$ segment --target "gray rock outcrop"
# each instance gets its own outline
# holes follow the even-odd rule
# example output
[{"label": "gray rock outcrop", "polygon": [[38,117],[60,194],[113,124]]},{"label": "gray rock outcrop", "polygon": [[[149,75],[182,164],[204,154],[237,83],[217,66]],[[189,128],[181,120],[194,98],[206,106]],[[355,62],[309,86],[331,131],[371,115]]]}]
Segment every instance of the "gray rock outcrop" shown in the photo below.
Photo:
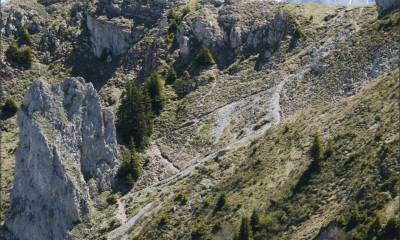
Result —
[{"label": "gray rock outcrop", "polygon": [[270,2],[244,1],[221,2],[207,1],[202,4],[195,14],[189,14],[183,21],[177,33],[177,40],[180,50],[181,57],[184,59],[191,59],[190,54],[196,53],[196,48],[199,44],[204,44],[208,46],[214,54],[218,63],[224,65],[230,59],[234,59],[236,55],[241,52],[252,53],[260,53],[265,56],[265,52],[274,52],[288,32],[290,27],[288,16],[279,11],[274,11],[275,4]]},{"label": "gray rock outcrop", "polygon": [[[100,20],[95,17],[88,14],[87,17],[87,27],[90,33],[90,38],[94,55],[99,58],[105,55],[118,56],[125,53],[133,42],[134,42],[135,38],[131,33],[131,32],[123,29],[117,25]],[[138,39],[141,36],[137,36]],[[135,33],[138,34],[138,32]]]},{"label": "gray rock outcrop", "polygon": [[91,199],[100,192],[110,189],[118,162],[116,135],[114,123],[114,116],[111,110],[102,108],[99,96],[91,84],[86,84],[82,78],[70,78],[61,83],[52,85],[43,80],[34,81],[26,95],[22,106],[18,113],[19,138],[20,142],[16,154],[16,164],[14,186],[11,193],[12,208],[6,222],[7,228],[20,240],[35,240],[70,239],[68,232],[75,224],[87,219],[91,203]]},{"label": "gray rock outcrop", "polygon": [[377,7],[379,16],[382,16],[392,11],[392,10],[399,9],[400,7],[400,1],[398,0],[376,0]]}]

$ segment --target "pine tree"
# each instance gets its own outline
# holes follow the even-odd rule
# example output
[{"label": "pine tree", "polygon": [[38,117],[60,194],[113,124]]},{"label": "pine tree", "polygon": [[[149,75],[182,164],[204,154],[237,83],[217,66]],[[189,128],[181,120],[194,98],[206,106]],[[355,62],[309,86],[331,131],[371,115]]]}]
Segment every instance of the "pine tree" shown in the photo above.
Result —
[{"label": "pine tree", "polygon": [[242,217],[240,229],[239,234],[239,240],[248,240],[252,239],[252,234],[250,224],[248,217],[243,216],[245,217]]},{"label": "pine tree", "polygon": [[125,184],[130,187],[135,183],[141,174],[142,170],[140,159],[137,153],[136,154],[136,149],[135,144],[133,139],[131,139],[130,146],[130,152],[123,160],[117,174],[117,178],[124,184]]},{"label": "pine tree", "polygon": [[173,67],[169,67],[168,70],[166,78],[166,83],[169,84],[173,84],[177,79],[177,74],[174,68]]},{"label": "pine tree", "polygon": [[322,159],[324,151],[318,135],[317,135],[314,137],[313,144],[310,150],[310,154],[313,159],[317,161]]},{"label": "pine tree", "polygon": [[151,102],[147,94],[138,84],[133,82],[129,82],[122,96],[121,104],[118,111],[118,120],[117,124],[118,130],[123,141],[127,144],[132,138],[135,144],[136,149],[140,151],[144,149],[147,144],[152,131],[152,119]]},{"label": "pine tree", "polygon": [[151,100],[152,109],[155,114],[159,115],[163,107],[165,99],[164,100],[163,89],[163,84],[161,78],[161,76],[157,73],[152,73],[150,77],[145,81],[145,88]]}]

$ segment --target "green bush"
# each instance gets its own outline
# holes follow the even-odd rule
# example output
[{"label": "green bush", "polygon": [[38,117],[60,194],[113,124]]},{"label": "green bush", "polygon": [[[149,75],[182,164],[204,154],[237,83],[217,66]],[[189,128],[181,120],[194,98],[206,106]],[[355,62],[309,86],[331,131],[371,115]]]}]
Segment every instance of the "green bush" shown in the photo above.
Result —
[{"label": "green bush", "polygon": [[19,65],[30,67],[32,65],[33,59],[32,54],[32,50],[28,47],[18,47],[16,43],[12,43],[7,49],[5,54],[8,61],[15,63]]},{"label": "green bush", "polygon": [[30,35],[25,28],[21,28],[19,32],[20,33],[20,37],[23,44],[30,45],[32,44],[32,39]]},{"label": "green bush", "polygon": [[16,113],[18,109],[17,103],[11,98],[7,98],[4,103],[1,109],[2,109],[2,117],[10,117],[16,114]]},{"label": "green bush", "polygon": [[299,27],[300,28],[296,28],[294,32],[293,37],[296,39],[305,38],[304,30],[303,29]]},{"label": "green bush", "polygon": [[198,53],[195,58],[195,62],[196,66],[200,67],[207,66],[215,64],[215,61],[213,56],[210,50],[206,45],[202,45]]},{"label": "green bush", "polygon": [[151,101],[146,91],[143,90],[141,86],[134,82],[129,82],[127,85],[125,90],[122,95],[121,104],[118,110],[117,114],[118,118],[117,123],[117,128],[120,136],[124,143],[128,143],[133,139],[136,150],[141,151],[147,146],[150,137],[152,132],[153,120],[153,114],[152,110]]},{"label": "green bush", "polygon": [[144,85],[147,93],[150,97],[151,101],[152,109],[155,114],[159,115],[161,111],[163,108],[165,100],[163,93],[163,84],[161,78],[161,76],[157,73],[152,73],[150,77],[146,80]]},{"label": "green bush", "polygon": [[179,194],[175,197],[175,202],[177,202],[181,205],[186,205],[186,204],[188,200],[186,196],[187,195],[185,195],[181,193]]},{"label": "green bush", "polygon": [[222,230],[221,224],[222,223],[218,222],[214,224],[212,228],[212,233],[214,234]]},{"label": "green bush", "polygon": [[113,205],[117,203],[117,196],[114,194],[110,194],[107,198],[106,200],[109,205]]}]

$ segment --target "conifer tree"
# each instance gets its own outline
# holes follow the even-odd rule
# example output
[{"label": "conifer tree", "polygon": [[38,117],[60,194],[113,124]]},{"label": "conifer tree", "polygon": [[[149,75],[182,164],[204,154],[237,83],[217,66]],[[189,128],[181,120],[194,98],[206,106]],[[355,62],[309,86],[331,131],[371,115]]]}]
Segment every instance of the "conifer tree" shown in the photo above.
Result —
[{"label": "conifer tree", "polygon": [[152,131],[152,119],[151,102],[146,92],[138,84],[133,82],[129,82],[122,96],[121,104],[118,111],[118,120],[117,124],[118,130],[123,141],[127,144],[132,138],[134,142],[137,150],[140,151],[144,149],[147,144]]},{"label": "conifer tree", "polygon": [[173,67],[169,67],[168,70],[166,78],[166,83],[169,84],[173,84],[177,79],[177,74],[174,68]]},{"label": "conifer tree", "polygon": [[318,135],[317,134],[314,138],[312,146],[310,150],[311,157],[315,160],[317,161],[322,159],[324,151]]},{"label": "conifer tree", "polygon": [[163,84],[161,78],[161,76],[157,73],[152,73],[150,77],[145,81],[145,88],[151,100],[152,109],[155,114],[159,115],[163,107],[165,99],[164,100],[163,89]]},{"label": "conifer tree", "polygon": [[136,150],[135,144],[133,139],[131,139],[130,144],[130,151],[129,155],[124,158],[118,171],[117,176],[119,180],[126,184],[130,187],[135,183],[141,174],[142,169],[139,156],[137,155]]}]

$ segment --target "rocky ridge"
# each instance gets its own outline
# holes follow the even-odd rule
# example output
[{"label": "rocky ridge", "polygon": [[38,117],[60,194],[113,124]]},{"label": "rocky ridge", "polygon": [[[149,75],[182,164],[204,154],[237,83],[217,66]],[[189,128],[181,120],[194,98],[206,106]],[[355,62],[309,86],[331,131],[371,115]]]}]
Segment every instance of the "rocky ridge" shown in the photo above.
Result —
[{"label": "rocky ridge", "polygon": [[12,203],[12,210],[6,222],[7,228],[19,239],[69,239],[68,232],[76,222],[87,221],[92,203],[90,198],[104,191],[110,190],[118,161],[118,155],[113,113],[108,109],[102,108],[98,94],[91,84],[86,84],[82,78],[71,78],[59,84],[51,85],[44,80],[38,80],[33,82],[25,97],[22,107],[18,114],[18,125],[20,129],[20,141],[16,155],[15,183],[11,193]]},{"label": "rocky ridge", "polygon": [[[178,84],[164,86],[167,100],[164,111],[155,120],[155,129],[151,143],[144,155],[144,172],[130,192],[117,197],[116,203],[98,208],[90,222],[78,220],[74,222],[71,234],[75,239],[132,238],[143,236],[147,239],[187,239],[200,232],[206,237],[230,240],[239,228],[240,218],[255,209],[275,210],[275,203],[281,200],[307,168],[311,160],[307,154],[313,134],[321,133],[325,141],[332,138],[339,139],[340,157],[344,159],[358,159],[352,148],[342,150],[341,138],[347,139],[354,136],[345,132],[352,121],[359,121],[349,113],[344,117],[334,118],[338,115],[331,111],[326,120],[326,108],[342,113],[337,103],[352,104],[352,97],[372,81],[386,82],[378,78],[398,68],[399,15],[389,14],[377,20],[375,6],[363,8],[270,3],[263,1],[223,1],[219,0],[189,1],[188,5],[174,5],[175,1],[93,1],[96,11],[85,12],[87,6],[71,1],[51,4],[45,7],[50,16],[41,27],[50,29],[42,41],[60,46],[52,51],[43,44],[43,48],[36,48],[36,40],[42,33],[33,34],[35,63],[32,70],[25,71],[6,66],[14,80],[5,82],[8,91],[22,95],[33,77],[19,79],[18,75],[39,74],[54,77],[48,82],[57,82],[63,79],[61,72],[66,75],[83,75],[97,87],[105,104],[117,108],[119,96],[127,81],[142,81],[152,72],[157,71],[163,74],[170,66],[175,67],[178,73],[178,83],[182,83],[185,94],[179,97],[174,91]],[[278,231],[272,225],[271,239],[306,239],[315,237],[322,226],[332,222],[350,202],[338,201],[336,197],[347,200],[352,197],[340,193],[354,191],[347,185],[336,187],[340,179],[334,178],[332,185],[314,188],[301,213],[285,208],[283,215],[279,215],[279,222],[288,225]],[[202,44],[207,46],[218,63],[197,71],[189,68]],[[75,188],[96,193],[99,180],[92,170],[82,171],[83,184]],[[179,15],[177,31],[172,33],[168,28],[171,21],[167,15],[171,8]],[[226,193],[226,206],[218,214],[212,211],[218,197]],[[97,160],[81,161],[82,169],[95,169]],[[382,114],[375,118],[377,124],[366,127],[372,131],[381,125],[386,115]],[[343,136],[335,136],[334,130],[340,126],[345,118]],[[60,13],[64,8],[71,12],[71,18],[59,19]],[[313,193],[323,194],[323,200],[309,207],[307,203],[320,200]],[[295,193],[294,201],[286,205],[298,210],[296,196],[303,196]],[[392,134],[388,130],[383,138],[391,144]],[[175,201],[178,196],[185,196],[186,205]],[[87,216],[86,211],[75,213],[70,219],[77,219],[77,215]],[[75,50],[79,53],[74,58],[75,65],[69,65]],[[82,71],[75,71],[76,65],[87,66]],[[91,149],[81,157],[96,155]],[[361,115],[361,126],[370,116]],[[18,36],[17,32],[10,31],[9,39]],[[11,129],[14,118],[7,120]],[[354,175],[361,183],[366,179]],[[335,189],[329,193],[323,191],[329,188]],[[354,170],[344,169],[345,175]],[[35,68],[49,65],[49,69]],[[71,223],[62,231],[71,229]],[[292,121],[301,122],[293,127]],[[389,200],[397,199],[395,194]],[[300,115],[307,110],[306,116]]]}]

